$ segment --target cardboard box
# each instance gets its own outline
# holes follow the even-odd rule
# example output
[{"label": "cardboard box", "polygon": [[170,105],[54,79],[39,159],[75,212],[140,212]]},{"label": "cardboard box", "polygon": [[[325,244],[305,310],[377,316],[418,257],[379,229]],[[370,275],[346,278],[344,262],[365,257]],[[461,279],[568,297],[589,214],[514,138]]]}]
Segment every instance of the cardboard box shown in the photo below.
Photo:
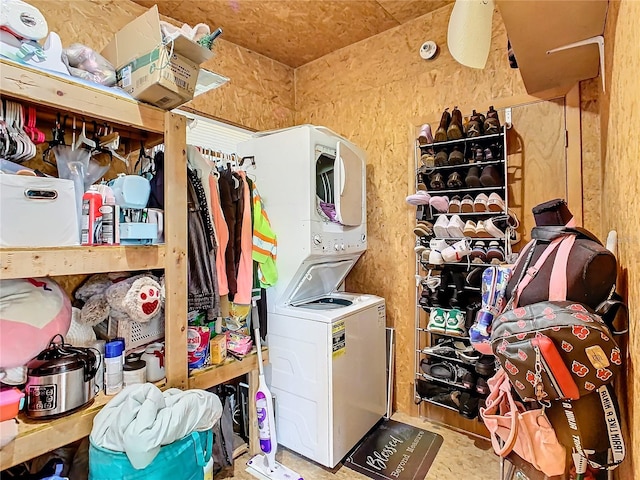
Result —
[{"label": "cardboard box", "polygon": [[227,338],[226,334],[218,334],[210,340],[210,364],[218,364],[223,363],[227,356]]},{"label": "cardboard box", "polygon": [[160,19],[156,5],[131,22],[119,31],[101,53],[109,61],[116,67],[118,85],[138,100],[169,110],[177,107],[189,101],[193,98],[198,77],[199,65],[212,57],[214,53],[181,35],[164,45],[160,25]]}]

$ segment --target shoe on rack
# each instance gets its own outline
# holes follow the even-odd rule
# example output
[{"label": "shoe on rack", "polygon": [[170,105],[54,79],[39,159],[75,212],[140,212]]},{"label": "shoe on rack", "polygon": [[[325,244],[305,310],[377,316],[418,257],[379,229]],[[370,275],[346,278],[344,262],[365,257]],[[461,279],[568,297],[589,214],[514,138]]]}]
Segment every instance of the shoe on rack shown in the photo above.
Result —
[{"label": "shoe on rack", "polygon": [[447,387],[435,384],[423,379],[416,379],[416,391],[418,395],[422,398],[428,398],[448,392],[449,390]]},{"label": "shoe on rack", "polygon": [[[469,271],[466,276],[465,280],[468,285],[472,287],[480,287],[482,282],[482,274],[484,270],[482,267],[475,267]],[[470,255],[473,256],[474,250],[476,247],[475,244]],[[478,243],[484,244],[484,242],[475,242]]]},{"label": "shoe on rack", "polygon": [[470,389],[475,389],[477,378],[477,374],[474,373],[476,372],[467,371],[467,373],[462,376],[461,380],[461,384],[466,388],[472,390]]},{"label": "shoe on rack", "polygon": [[472,166],[467,173],[464,181],[466,186],[472,188],[476,188],[481,186],[480,179],[480,169],[476,166]]},{"label": "shoe on rack", "polygon": [[456,195],[457,196],[453,196],[449,202],[448,211],[448,213],[460,213],[460,211],[461,201],[460,196]]},{"label": "shoe on rack", "polygon": [[478,394],[483,395],[488,395],[490,392],[489,387],[486,380],[482,377],[478,377],[476,381],[476,384],[475,389]]},{"label": "shoe on rack", "polygon": [[433,230],[431,224],[427,222],[421,222],[416,225],[413,230],[414,234],[419,237],[428,237],[433,236]]},{"label": "shoe on rack", "polygon": [[469,256],[473,259],[473,263],[486,263],[486,246],[484,241],[478,241],[473,244],[472,250]]},{"label": "shoe on rack", "polygon": [[442,342],[444,343],[424,348],[422,351],[425,354],[454,359],[458,358],[457,350],[449,343]]},{"label": "shoe on rack", "polygon": [[466,195],[462,198],[461,203],[461,207],[460,209],[462,213],[472,213],[473,211],[474,204],[474,200],[472,196],[470,195]]},{"label": "shoe on rack", "polygon": [[447,406],[455,410],[461,411],[460,410],[462,404],[460,398],[463,393],[457,390],[453,390],[448,392],[437,395],[431,398],[430,400],[438,404]]},{"label": "shoe on rack", "polygon": [[492,212],[503,212],[505,209],[505,203],[501,196],[498,193],[494,192],[489,195],[487,202],[487,209]]},{"label": "shoe on rack", "polygon": [[423,359],[420,364],[421,370],[426,374],[436,379],[455,382],[457,377],[457,369],[453,363],[446,361],[430,362],[426,359]]},{"label": "shoe on rack", "polygon": [[447,225],[448,236],[452,238],[462,238],[465,236],[463,231],[465,224],[457,214],[451,215],[451,217]]},{"label": "shoe on rack", "polygon": [[436,166],[435,165],[435,157],[433,153],[431,152],[426,152],[422,154],[421,155],[420,160],[423,166],[427,168],[427,169],[431,169]]},{"label": "shoe on rack", "polygon": [[434,159],[434,163],[435,167],[447,166],[448,164],[448,155],[446,150],[439,150],[435,155]]},{"label": "shoe on rack", "polygon": [[492,355],[482,355],[478,360],[475,365],[475,369],[476,373],[485,376],[493,376],[495,373],[495,357]]},{"label": "shoe on rack", "polygon": [[431,128],[429,124],[424,124],[421,128],[419,133],[418,140],[419,144],[422,145],[432,144],[433,142],[433,138]]},{"label": "shoe on rack", "polygon": [[476,237],[479,238],[491,238],[491,235],[487,232],[483,221],[481,220],[477,222],[476,227]]},{"label": "shoe on rack", "polygon": [[441,308],[432,308],[430,312],[429,319],[427,326],[427,330],[431,332],[438,333],[446,333],[447,319],[447,311]]},{"label": "shoe on rack", "polygon": [[473,112],[465,126],[465,133],[467,138],[477,137],[483,135],[483,130],[484,116],[477,113],[475,109]]},{"label": "shoe on rack", "polygon": [[465,319],[464,315],[462,311],[458,309],[451,309],[446,312],[446,335],[452,335],[462,337],[467,336],[467,331],[465,327]]},{"label": "shoe on rack", "polygon": [[445,263],[457,263],[463,260],[466,256],[470,254],[471,250],[470,244],[467,239],[463,239],[445,248],[441,253]]},{"label": "shoe on rack", "polygon": [[427,247],[424,251],[421,252],[421,261],[427,263],[429,262],[429,258],[431,250]]},{"label": "shoe on rack", "polygon": [[454,146],[448,158],[448,164],[451,165],[459,165],[464,164],[464,155],[460,148],[456,146]]},{"label": "shoe on rack", "polygon": [[488,111],[483,125],[485,133],[487,135],[499,133],[501,128],[499,119],[498,112],[491,105]]},{"label": "shoe on rack", "polygon": [[443,239],[431,239],[430,244],[429,264],[434,265],[442,265],[444,262],[441,251],[448,246],[446,241]]},{"label": "shoe on rack", "polygon": [[449,208],[449,200],[447,196],[433,196],[430,200],[429,204],[436,212],[441,213],[446,213]]},{"label": "shoe on rack", "polygon": [[468,220],[465,224],[463,231],[465,237],[467,237],[474,238],[476,234],[476,225],[474,221],[470,220]]},{"label": "shoe on rack", "polygon": [[459,173],[454,171],[455,172],[450,173],[447,179],[447,180],[446,184],[449,189],[457,189],[462,187],[463,186],[463,182],[461,177]]},{"label": "shoe on rack", "polygon": [[438,172],[438,173],[433,174],[430,178],[430,186],[431,190],[441,190],[445,188],[445,183],[442,174]]},{"label": "shoe on rack", "polygon": [[412,194],[406,197],[406,202],[411,205],[415,206],[422,205],[428,205],[431,197],[427,191],[423,190],[419,190],[414,194]]},{"label": "shoe on rack", "polygon": [[462,272],[453,272],[452,277],[454,288],[453,294],[449,300],[449,304],[453,309],[458,308],[462,305],[462,300],[465,294],[465,288],[464,276]]},{"label": "shoe on rack", "polygon": [[487,210],[488,196],[483,193],[479,193],[474,200],[474,212],[486,212]]},{"label": "shoe on rack", "polygon": [[471,158],[472,162],[483,162],[484,160],[484,153],[482,147],[481,147],[477,144],[473,144],[471,147]]},{"label": "shoe on rack", "polygon": [[[446,215],[440,215],[436,221],[433,227],[433,231],[436,238],[448,238],[450,237],[448,229],[449,220]],[[433,251],[433,246],[432,249]]]},{"label": "shoe on rack", "polygon": [[499,171],[496,167],[492,165],[487,165],[482,171],[480,178],[480,183],[485,187],[497,187],[502,185],[502,176]]},{"label": "shoe on rack", "polygon": [[484,221],[485,229],[490,236],[494,238],[504,238],[506,234],[505,231],[498,228],[494,222],[494,218],[490,218]]},{"label": "shoe on rack", "polygon": [[487,253],[486,258],[489,263],[503,263],[505,260],[505,256],[503,248],[501,246],[500,242],[496,241],[491,241],[487,249]]},{"label": "shoe on rack", "polygon": [[460,415],[468,419],[474,419],[478,416],[479,406],[479,399],[473,395],[466,392],[462,392],[458,400],[460,404],[460,406],[458,410]]},{"label": "shoe on rack", "polygon": [[490,161],[494,159],[494,155],[493,150],[491,146],[488,146],[484,148],[483,153],[486,161]]},{"label": "shoe on rack", "polygon": [[451,121],[451,115],[448,111],[448,108],[446,108],[443,113],[438,127],[435,133],[434,138],[435,142],[442,142],[447,141],[447,132],[449,125]]},{"label": "shoe on rack", "polygon": [[455,106],[451,114],[451,119],[449,125],[447,129],[447,140],[455,140],[463,138],[464,132],[462,122],[462,115],[460,110]]}]

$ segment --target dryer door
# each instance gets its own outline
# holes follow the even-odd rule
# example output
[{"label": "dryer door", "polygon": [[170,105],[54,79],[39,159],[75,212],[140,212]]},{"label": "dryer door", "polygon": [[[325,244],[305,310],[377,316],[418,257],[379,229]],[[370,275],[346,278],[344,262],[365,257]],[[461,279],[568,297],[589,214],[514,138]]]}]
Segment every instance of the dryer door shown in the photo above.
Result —
[{"label": "dryer door", "polygon": [[341,224],[351,226],[359,226],[362,222],[363,205],[364,197],[363,193],[364,185],[364,164],[363,159],[346,144],[340,141],[337,141],[336,155],[334,167],[334,178],[336,218]]}]

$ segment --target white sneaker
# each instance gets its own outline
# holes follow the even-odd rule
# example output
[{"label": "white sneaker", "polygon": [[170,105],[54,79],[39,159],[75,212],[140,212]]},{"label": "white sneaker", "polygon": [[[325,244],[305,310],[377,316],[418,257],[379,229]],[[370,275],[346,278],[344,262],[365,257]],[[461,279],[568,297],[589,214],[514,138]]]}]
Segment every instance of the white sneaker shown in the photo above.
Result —
[{"label": "white sneaker", "polygon": [[441,239],[432,239],[430,242],[430,248],[431,250],[429,254],[429,264],[436,265],[442,265],[444,262],[441,251],[448,247],[448,245],[445,240]]},{"label": "white sneaker", "polygon": [[465,257],[471,253],[471,247],[470,243],[467,239],[463,239],[445,248],[441,253],[444,261],[448,263],[453,262],[459,262]]},{"label": "white sneaker", "polygon": [[447,230],[450,237],[455,238],[464,238],[464,230],[465,224],[458,215],[454,215],[450,219],[447,226]]},{"label": "white sneaker", "polygon": [[505,232],[500,229],[494,225],[493,221],[494,220],[490,218],[484,221],[484,227],[486,231],[490,236],[490,237],[497,238],[501,238],[505,237]]},{"label": "white sneaker", "polygon": [[433,231],[435,235],[435,237],[440,238],[449,238],[450,236],[447,229],[449,222],[449,220],[446,215],[442,215],[438,217],[438,218],[433,227]]}]

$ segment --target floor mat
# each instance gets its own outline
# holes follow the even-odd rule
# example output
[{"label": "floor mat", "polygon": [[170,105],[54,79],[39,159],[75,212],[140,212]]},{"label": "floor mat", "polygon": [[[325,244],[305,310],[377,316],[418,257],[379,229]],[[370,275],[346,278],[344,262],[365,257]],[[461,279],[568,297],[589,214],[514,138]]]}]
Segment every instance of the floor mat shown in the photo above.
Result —
[{"label": "floor mat", "polygon": [[378,427],[367,435],[345,461],[344,465],[370,478],[380,480],[424,480],[425,477],[443,442],[443,436],[392,420],[384,420]]}]

